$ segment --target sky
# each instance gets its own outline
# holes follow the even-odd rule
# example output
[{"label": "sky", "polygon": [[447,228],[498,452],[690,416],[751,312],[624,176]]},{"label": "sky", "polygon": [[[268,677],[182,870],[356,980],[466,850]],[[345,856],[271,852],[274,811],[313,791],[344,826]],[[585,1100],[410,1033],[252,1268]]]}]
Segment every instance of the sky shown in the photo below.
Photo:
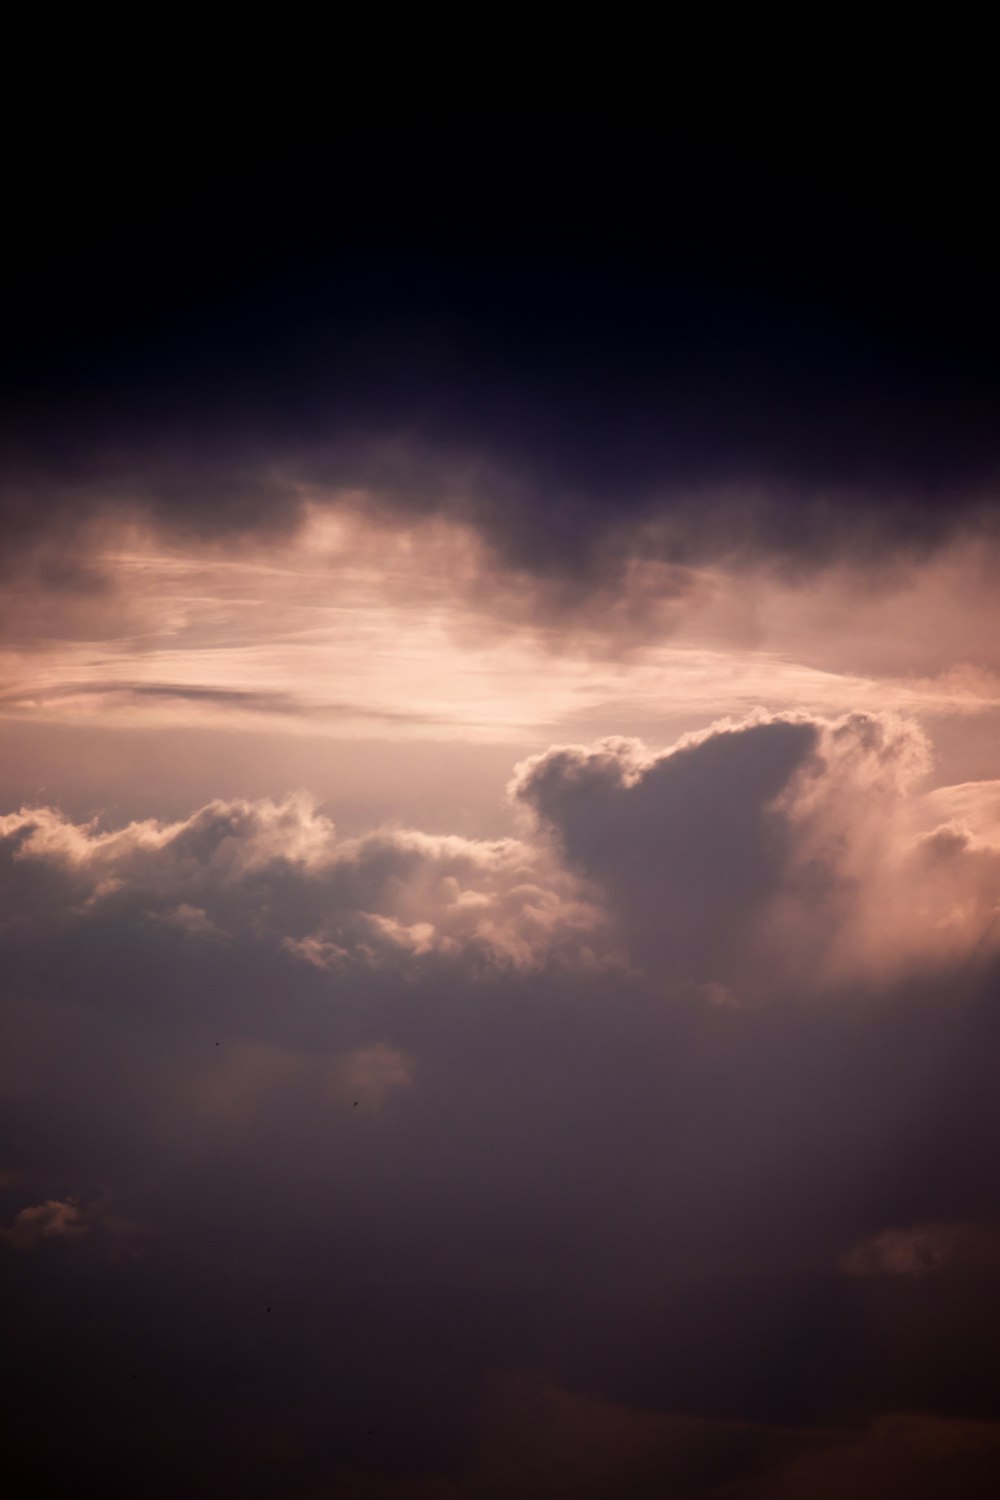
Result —
[{"label": "sky", "polygon": [[34,134],[12,165],[0,399],[0,1264],[8,1370],[3,1495],[67,1494],[373,1500],[801,1500],[994,1496],[1000,1483],[1000,1115],[994,1061],[1000,1041],[1000,483],[997,253],[977,89],[948,112],[918,87],[877,118],[833,93],[729,120],[669,109],[360,109],[357,93],[299,94],[281,118],[246,96],[216,110],[214,77],[188,101],[73,83],[60,130]]}]

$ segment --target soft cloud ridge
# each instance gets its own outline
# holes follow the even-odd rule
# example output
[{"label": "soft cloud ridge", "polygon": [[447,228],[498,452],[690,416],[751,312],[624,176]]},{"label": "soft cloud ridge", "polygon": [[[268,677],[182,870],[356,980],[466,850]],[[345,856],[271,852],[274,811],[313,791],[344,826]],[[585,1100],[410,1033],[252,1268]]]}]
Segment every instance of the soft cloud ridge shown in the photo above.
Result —
[{"label": "soft cloud ridge", "polygon": [[136,821],[114,831],[74,822],[51,808],[27,809],[0,817],[0,832],[13,899],[38,900],[36,882],[19,897],[17,875],[32,869],[57,892],[67,920],[155,920],[187,941],[227,940],[248,932],[319,970],[386,965],[402,970],[434,961],[486,969],[631,963],[668,986],[712,986],[759,1000],[805,982],[816,992],[854,978],[885,980],[921,965],[984,961],[1000,942],[1000,844],[960,816],[929,825],[944,798],[924,791],[932,751],[919,725],[891,714],[856,713],[837,718],[759,712],[739,723],[724,722],[658,753],[628,738],[551,749],[520,764],[510,794],[529,819],[523,838],[487,841],[394,828],[339,840],[332,822],[304,792],[280,800],[213,802],[179,822]]}]

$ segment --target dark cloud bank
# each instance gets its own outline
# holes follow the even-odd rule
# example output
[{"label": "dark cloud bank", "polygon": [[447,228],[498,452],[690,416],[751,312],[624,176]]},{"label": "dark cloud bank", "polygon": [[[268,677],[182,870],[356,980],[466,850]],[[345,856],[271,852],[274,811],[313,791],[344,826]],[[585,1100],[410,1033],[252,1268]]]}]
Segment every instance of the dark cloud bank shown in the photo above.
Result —
[{"label": "dark cloud bank", "polygon": [[[527,818],[523,839],[487,843],[394,830],[342,841],[309,801],[211,804],[179,823],[80,828],[52,810],[25,810],[0,820],[5,1006],[3,1283],[9,1392],[5,1493],[32,1497],[88,1484],[109,1495],[310,1497],[707,1496],[744,1500],[821,1496],[987,1496],[1000,1476],[996,1045],[998,849],[955,824],[923,836],[909,823],[927,753],[919,730],[861,714],[834,723],[798,716],[757,719],[692,738],[660,756],[629,740],[555,749],[519,767],[512,789]],[[868,936],[872,908],[885,909],[875,947]]]},{"label": "dark cloud bank", "polygon": [[491,563],[539,581],[559,599],[619,576],[635,550],[684,562],[747,552],[805,568],[839,555],[882,556],[926,550],[965,526],[994,525],[997,481],[996,235],[964,118],[879,139],[839,123],[798,158],[790,130],[719,137],[702,125],[530,120],[474,132],[467,121],[397,130],[353,123],[345,110],[303,124],[295,142],[260,139],[223,165],[204,142],[150,135],[137,173],[86,114],[79,137],[14,181],[16,273],[8,281],[2,504],[5,561],[40,551],[43,581],[84,583],[77,527],[109,506],[139,507],[169,530],[206,537],[274,534],[297,524],[302,491],[363,486],[380,509],[403,519],[443,513],[471,525],[487,543]]}]

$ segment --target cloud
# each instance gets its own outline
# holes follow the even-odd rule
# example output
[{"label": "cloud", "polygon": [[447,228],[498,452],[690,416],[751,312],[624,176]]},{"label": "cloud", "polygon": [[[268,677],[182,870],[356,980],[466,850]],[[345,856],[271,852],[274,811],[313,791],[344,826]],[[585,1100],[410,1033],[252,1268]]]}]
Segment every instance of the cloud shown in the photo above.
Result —
[{"label": "cloud", "polygon": [[[340,840],[332,823],[303,792],[277,801],[216,801],[174,824],[144,819],[107,832],[43,807],[0,816],[0,845],[10,891],[7,921],[48,918],[52,904],[91,922],[152,921],[190,937],[238,938],[243,931],[320,973],[385,968],[416,974],[429,965],[528,970],[563,964],[578,970],[630,962],[657,982],[736,1004],[775,998],[805,984],[815,993],[858,979],[886,982],[920,966],[986,963],[1000,941],[1000,855],[985,799],[981,834],[966,820],[934,824],[942,793],[924,791],[931,751],[919,726],[891,714],[857,713],[838,718],[758,712],[740,723],[722,723],[655,753],[633,739],[551,749],[520,764],[511,796],[529,819],[524,838],[486,841],[393,828]],[[975,803],[965,794],[958,803],[974,817]]]},{"label": "cloud", "polygon": [[995,1226],[988,1223],[957,1222],[920,1224],[904,1228],[887,1229],[861,1241],[843,1254],[838,1266],[845,1275],[856,1277],[899,1277],[914,1280],[945,1271],[970,1272],[1000,1266],[1000,1234]]},{"label": "cloud", "polygon": [[[156,918],[168,925],[195,938],[225,938],[225,934],[211,921],[204,909],[182,902],[175,907],[155,913]],[[120,884],[113,881],[110,886],[106,884],[97,887],[90,901],[99,900],[113,889],[121,889]]]},{"label": "cloud", "polygon": [[[784,1463],[760,1488],[751,1485],[745,1493],[754,1500],[794,1500],[803,1495],[829,1500],[851,1493],[861,1500],[878,1500],[886,1494],[905,1495],[913,1500],[932,1500],[942,1492],[961,1500],[985,1500],[1000,1475],[1000,1423],[925,1412],[895,1412],[878,1416],[860,1430],[834,1432],[810,1445],[813,1449]],[[744,1492],[738,1487],[731,1492],[734,1500]]]},{"label": "cloud", "polygon": [[926,1225],[904,1230],[885,1230],[852,1248],[842,1257],[841,1268],[845,1274],[853,1276],[885,1275],[889,1276],[920,1277],[940,1269],[950,1262],[954,1254],[959,1232],[953,1225]]},{"label": "cloud", "polygon": [[87,1234],[91,1227],[77,1203],[50,1199],[44,1203],[23,1208],[15,1216],[12,1226],[3,1231],[4,1238],[16,1249],[29,1249],[47,1240],[62,1240],[73,1241]]},{"label": "cloud", "polygon": [[[64,1432],[87,1413],[129,1405],[143,1451],[182,1425],[218,1487],[249,1475],[265,1494],[330,1489],[505,1494],[518,1473],[526,1493],[729,1493],[737,1500],[793,1494],[796,1465],[820,1488],[874,1444],[889,1475],[913,1473],[908,1437],[883,1433],[894,1412],[949,1412],[947,1479],[977,1450],[976,1411],[997,1345],[994,1175],[997,950],[983,935],[993,868],[991,795],[925,793],[928,745],[913,725],[881,713],[834,718],[758,714],[653,750],[627,739],[551,750],[519,767],[514,790],[526,824],[519,838],[478,840],[392,827],[345,839],[311,798],[216,800],[173,822],[142,818],[115,828],[35,807],[4,815],[0,829],[4,995],[0,1104],[29,1219],[6,1217],[22,1412],[47,1395],[46,1425]],[[143,1256],[92,1253],[130,1240],[104,1231],[93,1206],[103,1185],[144,1230]],[[46,1329],[60,1328],[62,1382],[53,1390]],[[68,1205],[86,1229],[44,1238]],[[168,1443],[160,1492],[184,1488]],[[96,1417],[79,1442],[95,1463],[104,1430]],[[57,1272],[38,1285],[39,1255],[51,1241]],[[967,905],[944,929],[933,925],[957,893]],[[888,936],[865,945],[872,903]]]},{"label": "cloud", "polygon": [[108,1192],[100,1192],[88,1197],[72,1195],[62,1199],[53,1198],[19,1209],[8,1229],[0,1229],[0,1238],[17,1252],[36,1252],[52,1244],[61,1256],[68,1247],[84,1246],[87,1263],[94,1265],[121,1265],[135,1261],[145,1248],[146,1236],[140,1223],[114,1212]]},{"label": "cloud", "polygon": [[415,1059],[400,1048],[374,1041],[343,1052],[311,1049],[232,1035],[186,1071],[180,1093],[174,1080],[161,1080],[161,1128],[167,1138],[190,1144],[204,1131],[211,1130],[219,1147],[230,1154],[244,1151],[248,1139],[266,1141],[279,1127],[285,1112],[291,1107],[318,1130],[329,1129],[331,1121],[354,1109],[364,1116],[376,1115],[389,1103],[393,1095],[414,1085]]},{"label": "cloud", "polygon": [[77,911],[119,910],[154,919],[187,935],[223,935],[250,925],[258,935],[270,934],[276,947],[313,966],[403,964],[427,958],[520,968],[562,961],[579,964],[610,962],[605,921],[578,882],[537,848],[509,839],[487,842],[392,829],[338,842],[333,825],[305,794],[297,794],[282,801],[212,803],[179,823],[137,822],[104,834],[93,825],[77,825],[48,807],[0,817],[0,834],[12,873],[27,865],[60,882]]},{"label": "cloud", "polygon": [[534,812],[542,827],[552,829],[568,862],[599,881],[648,959],[655,955],[670,965],[677,979],[703,982],[729,974],[741,936],[776,887],[789,857],[787,822],[771,808],[775,799],[816,747],[817,727],[810,722],[772,721],[743,729],[715,732],[658,757],[636,742],[611,741],[594,748],[555,749],[525,763],[514,780],[513,796]]},{"label": "cloud", "polygon": [[969,960],[996,949],[1000,869],[997,845],[949,826],[922,835],[923,783],[931,763],[929,743],[917,724],[886,713],[852,713],[834,721],[799,713],[771,716],[760,714],[686,737],[666,752],[654,753],[637,741],[609,740],[592,747],[556,747],[523,763],[512,782],[512,796],[552,838],[569,865],[597,884],[628,934],[637,957],[675,980],[752,996],[806,982],[813,987],[858,976],[883,976],[919,962]]},{"label": "cloud", "polygon": [[[91,266],[85,293],[72,274],[48,278],[33,305],[21,366],[35,373],[12,403],[0,508],[8,558],[35,555],[59,589],[81,579],[78,518],[120,508],[148,513],[163,532],[232,540],[285,536],[301,522],[304,495],[363,490],[405,526],[429,516],[458,521],[484,539],[493,572],[539,585],[556,616],[574,595],[611,600],[637,560],[654,556],[669,567],[749,551],[803,570],[838,554],[917,554],[976,521],[995,524],[997,456],[990,381],[980,351],[990,287],[957,319],[955,297],[972,276],[967,252],[946,279],[937,260],[908,295],[924,338],[915,344],[885,313],[906,285],[899,269],[916,238],[903,235],[890,272],[853,264],[862,285],[852,299],[844,280],[850,256],[827,219],[809,236],[773,203],[759,245],[784,222],[800,256],[807,239],[816,258],[811,296],[741,232],[697,188],[689,215],[651,225],[647,176],[627,203],[573,225],[540,224],[539,207],[555,191],[552,179],[530,203],[530,231],[509,221],[449,230],[455,200],[429,223],[420,205],[388,226],[368,201],[350,231],[340,208],[308,255],[282,241],[256,260],[243,241],[228,250],[244,274],[220,276],[213,299],[195,284],[182,331],[156,296],[192,269],[168,232],[160,237],[169,261],[123,316],[120,275],[106,281],[115,253]],[[52,324],[54,285],[77,288],[79,303]],[[757,166],[739,199],[753,221],[761,187]],[[931,333],[929,288],[948,298],[946,314]],[[89,321],[100,286],[118,316]],[[732,168],[715,162],[705,182]],[[958,255],[951,239],[936,254]]]},{"label": "cloud", "polygon": [[[519,458],[503,459],[390,437],[371,440],[364,455],[320,441],[287,450],[205,457],[195,445],[181,492],[157,453],[136,452],[126,473],[102,469],[87,486],[53,476],[7,480],[8,487],[34,489],[40,498],[31,511],[0,505],[0,528],[8,536],[0,610],[6,637],[36,647],[54,636],[86,643],[104,627],[112,641],[142,618],[142,600],[130,597],[129,543],[141,535],[151,550],[208,560],[311,550],[317,528],[346,527],[355,563],[382,568],[386,599],[419,598],[433,583],[440,600],[461,611],[465,632],[532,632],[543,645],[583,643],[594,655],[624,654],[698,625],[707,610],[747,612],[732,596],[774,591],[773,623],[810,609],[797,596],[806,580],[829,600],[832,587],[893,602],[906,597],[911,576],[932,596],[938,576],[957,555],[971,584],[976,550],[995,568],[997,521],[995,473],[979,475],[962,501],[948,507],[906,485],[889,499],[863,480],[845,476],[832,502],[822,477],[806,479],[809,494],[765,463],[757,476],[716,472],[710,457],[690,474],[655,476],[635,488],[589,491],[586,476],[568,483]],[[206,706],[282,713],[281,684],[254,701],[254,688],[230,689],[224,677],[211,684],[132,683],[123,675],[121,697],[175,699],[207,692]],[[842,643],[861,659],[895,660],[893,644],[864,644],[842,599]],[[979,622],[970,594],[925,646],[932,664],[969,614]],[[918,609],[909,615],[913,641],[928,635]],[[836,636],[820,632],[815,649],[827,654]],[[959,656],[976,659],[975,642],[965,639]],[[340,571],[326,560],[332,589]]]},{"label": "cloud", "polygon": [[929,1500],[944,1492],[975,1500],[988,1495],[1000,1469],[1000,1423],[918,1412],[891,1412],[860,1422],[787,1428],[773,1423],[748,1423],[610,1403],[521,1374],[498,1385],[484,1449],[473,1483],[474,1493],[498,1497],[514,1488],[525,1495],[591,1497],[596,1500],[626,1493],[651,1500],[666,1496],[709,1496],[723,1500],[796,1500],[805,1495],[834,1499],[848,1492],[875,1499],[889,1493]]},{"label": "cloud", "polygon": [[727,1481],[768,1469],[776,1459],[808,1441],[805,1435],[770,1427],[721,1419],[709,1420],[680,1413],[631,1407],[560,1387],[520,1371],[496,1382],[475,1484],[482,1495],[499,1496],[513,1489],[526,1496],[601,1497],[626,1493],[637,1496],[728,1494]]},{"label": "cloud", "polygon": [[21,715],[37,711],[67,713],[90,712],[93,707],[103,714],[145,708],[151,700],[153,705],[192,705],[213,714],[248,716],[253,723],[263,716],[275,716],[299,723],[310,720],[331,725],[341,719],[379,726],[432,725],[439,721],[433,715],[394,710],[357,702],[310,701],[289,693],[225,688],[210,685],[120,681],[111,677],[102,681],[39,685],[26,682],[0,693],[0,712]]}]

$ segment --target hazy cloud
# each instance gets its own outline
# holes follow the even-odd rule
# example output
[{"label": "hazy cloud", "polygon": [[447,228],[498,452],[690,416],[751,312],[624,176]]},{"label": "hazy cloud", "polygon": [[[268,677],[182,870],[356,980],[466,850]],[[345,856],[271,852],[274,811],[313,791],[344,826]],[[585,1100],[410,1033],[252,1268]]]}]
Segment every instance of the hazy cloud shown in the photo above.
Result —
[{"label": "hazy cloud", "polygon": [[30,1248],[46,1240],[66,1239],[72,1241],[88,1233],[90,1226],[77,1203],[49,1200],[45,1203],[23,1208],[15,1216],[12,1226],[2,1232],[9,1244],[18,1249]]},{"label": "hazy cloud", "polygon": [[1000,1232],[994,1224],[960,1223],[931,1223],[884,1230],[858,1243],[842,1256],[839,1267],[846,1275],[860,1277],[887,1276],[919,1279],[937,1272],[994,1269],[1000,1265]]}]

